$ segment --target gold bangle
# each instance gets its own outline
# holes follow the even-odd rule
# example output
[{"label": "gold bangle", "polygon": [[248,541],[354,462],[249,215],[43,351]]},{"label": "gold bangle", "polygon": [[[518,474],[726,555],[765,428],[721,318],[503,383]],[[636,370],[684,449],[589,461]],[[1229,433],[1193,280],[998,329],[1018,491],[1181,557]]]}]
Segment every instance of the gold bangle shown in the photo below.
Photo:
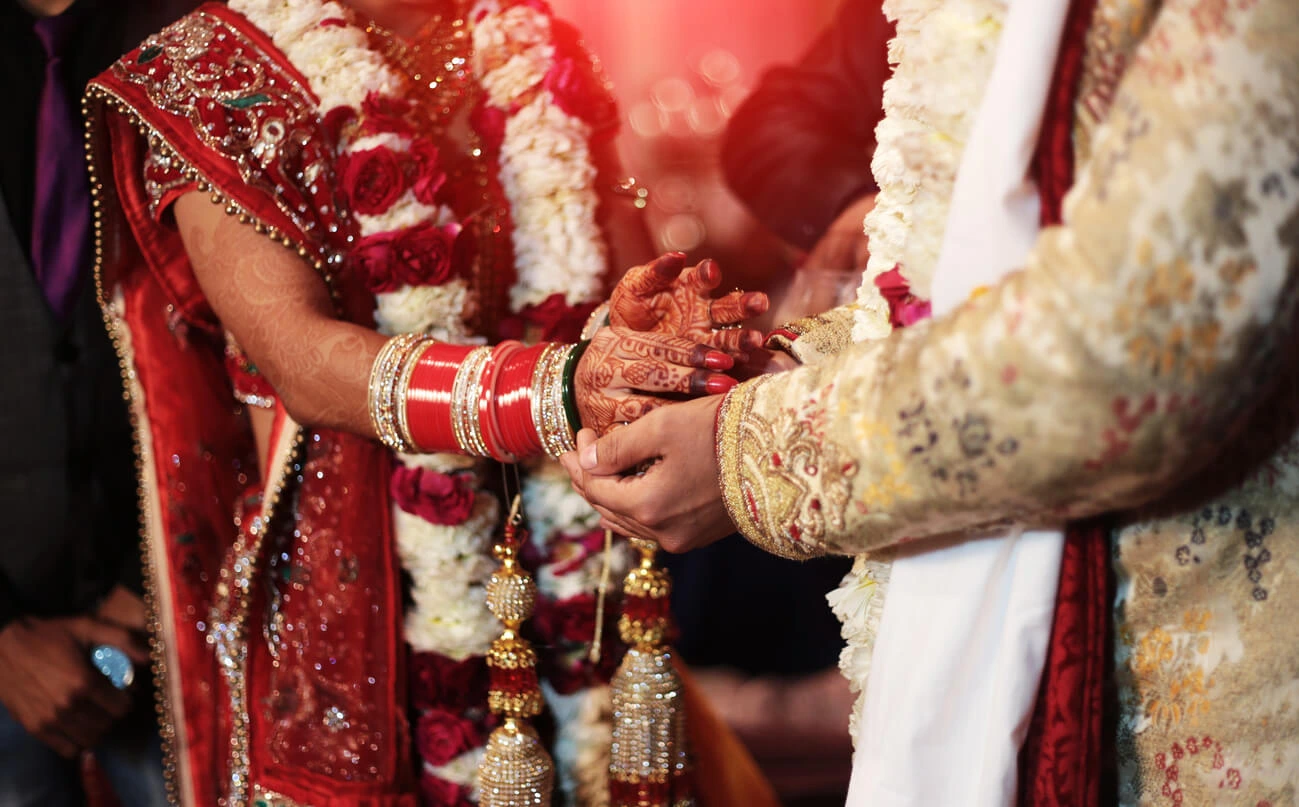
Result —
[{"label": "gold bangle", "polygon": [[414,365],[409,359],[426,343],[432,341],[430,337],[419,334],[402,334],[388,340],[381,349],[372,366],[368,389],[368,406],[372,426],[378,438],[389,448],[399,453],[411,453],[416,450],[404,429],[405,411],[405,395],[398,396],[398,388],[406,371],[407,364]]},{"label": "gold bangle", "polygon": [[398,433],[403,443],[412,449],[403,453],[423,453],[424,449],[418,446],[411,433],[409,424],[407,403],[410,384],[414,371],[423,355],[431,346],[433,341],[430,337],[417,343],[404,361],[393,393],[393,405],[396,409]]},{"label": "gold bangle", "polygon": [[478,399],[480,394],[482,373],[493,349],[485,346],[472,350],[458,368],[453,385],[451,404],[453,432],[461,453],[483,457],[490,456],[481,432],[478,414]]},{"label": "gold bangle", "polygon": [[532,407],[533,418],[544,450],[550,457],[557,458],[563,454],[576,449],[575,435],[565,412],[563,397],[563,374],[566,361],[577,345],[556,346],[544,353],[534,373]]}]

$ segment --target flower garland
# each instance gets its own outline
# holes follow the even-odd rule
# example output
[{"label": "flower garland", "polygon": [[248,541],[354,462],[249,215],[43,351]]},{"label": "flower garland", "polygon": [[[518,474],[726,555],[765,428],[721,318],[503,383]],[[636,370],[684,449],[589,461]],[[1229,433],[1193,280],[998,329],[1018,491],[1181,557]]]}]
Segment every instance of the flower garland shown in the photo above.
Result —
[{"label": "flower garland", "polygon": [[[854,308],[853,341],[862,342],[887,337],[893,330],[928,316],[928,303],[959,163],[994,62],[1006,6],[1005,0],[884,0],[883,13],[896,23],[896,36],[889,44],[889,58],[896,68],[884,88],[883,104],[885,116],[877,128],[877,145],[871,167],[880,189],[873,210],[865,216],[864,226],[872,251]],[[840,622],[845,643],[839,665],[858,696],[849,724],[856,744],[875,639],[881,622],[891,566],[888,553],[858,556],[852,570],[827,598]]]},{"label": "flower garland", "polygon": [[[455,212],[446,202],[437,148],[407,121],[411,104],[400,97],[406,83],[370,45],[368,36],[334,0],[230,0],[229,5],[264,31],[304,76],[320,100],[319,113],[338,143],[338,183],[360,236],[348,258],[376,295],[375,324],[384,334],[421,333],[452,343],[482,343],[464,324],[472,302],[468,283],[455,275],[462,230]],[[588,145],[594,128],[607,123],[608,104],[593,103],[574,56],[557,49],[548,8],[537,0],[483,1],[471,13],[475,72],[488,96],[474,123],[499,174],[514,224],[511,234],[517,279],[510,291],[510,311],[526,320],[583,319],[553,310],[593,303],[601,291],[607,256],[596,216],[595,170]],[[426,804],[456,804],[476,801],[474,790],[487,732],[485,652],[502,628],[485,606],[485,585],[494,567],[489,548],[502,516],[494,485],[477,460],[453,454],[401,456],[392,476],[393,528],[400,560],[415,582],[404,631],[412,649],[412,705],[416,712],[415,743],[424,761],[421,787]],[[530,481],[529,514],[547,529],[533,529],[544,545],[538,579],[543,597],[570,608],[586,605],[597,583],[589,572],[571,578],[550,567],[571,564],[573,528],[592,522],[594,513],[556,492],[560,473],[542,474]],[[560,719],[557,761],[565,790],[601,773],[579,765],[582,751],[567,751],[565,737],[592,734],[591,726],[575,717],[591,710],[571,708],[571,701],[589,696],[570,685]]]}]

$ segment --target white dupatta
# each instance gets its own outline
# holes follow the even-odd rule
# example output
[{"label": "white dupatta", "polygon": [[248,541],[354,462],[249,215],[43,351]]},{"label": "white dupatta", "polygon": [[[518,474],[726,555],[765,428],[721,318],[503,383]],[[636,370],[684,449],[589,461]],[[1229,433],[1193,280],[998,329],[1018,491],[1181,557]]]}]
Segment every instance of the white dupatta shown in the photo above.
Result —
[{"label": "white dupatta", "polygon": [[[1014,528],[921,541],[901,548],[892,567],[882,621],[873,652],[848,802],[849,807],[1004,807],[1015,802],[1017,755],[1032,713],[1051,628],[1063,542],[1062,530]],[[937,318],[955,310],[977,287],[995,285],[1006,273],[1022,266],[1038,234],[1040,206],[1036,188],[1028,176],[1069,0],[1010,0],[994,66],[961,160],[933,284],[933,313]]]}]

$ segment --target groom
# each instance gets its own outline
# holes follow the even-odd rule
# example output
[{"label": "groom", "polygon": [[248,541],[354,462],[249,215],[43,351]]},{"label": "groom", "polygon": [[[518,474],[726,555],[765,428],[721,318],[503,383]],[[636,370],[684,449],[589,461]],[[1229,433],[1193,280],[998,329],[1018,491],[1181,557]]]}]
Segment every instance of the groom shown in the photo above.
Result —
[{"label": "groom", "polygon": [[[935,320],[865,342],[871,300],[788,330],[786,346],[805,366],[743,384],[722,403],[705,399],[658,411],[566,458],[575,481],[612,526],[682,552],[737,529],[763,549],[794,557],[924,548],[932,536],[1054,525],[1095,514],[1112,513],[1115,642],[1107,648],[1081,627],[1051,647],[1111,653],[1115,666],[1117,737],[1060,737],[1042,752],[1071,783],[1067,792],[1032,786],[1019,794],[1038,803],[1095,803],[1098,748],[1118,748],[1120,803],[1284,804],[1299,785],[1298,591],[1283,582],[1299,570],[1299,456],[1293,439],[1298,370],[1290,355],[1299,255],[1299,20],[1283,0],[1074,3],[1069,7],[1042,107],[996,118],[1007,125],[1042,120],[1033,170],[1044,226],[1010,273]],[[917,192],[896,186],[906,153],[896,151],[897,162],[875,161],[885,213],[870,232],[877,259],[902,222],[922,241],[935,212],[907,207]],[[977,4],[898,3],[899,73],[935,51],[907,46],[906,32],[950,37]],[[1087,702],[1100,688],[1047,659],[1047,695],[1077,688],[1059,707],[1076,707],[1078,727],[1095,726]],[[1061,594],[1104,595],[1104,575],[1076,574],[1067,543]],[[921,298],[941,279],[914,251],[897,265]],[[890,103],[882,134],[907,114],[940,114],[941,93],[922,103]],[[969,214],[959,212],[960,175],[937,226],[971,228]],[[1061,218],[1053,218],[1051,198],[1063,179],[1074,186]],[[858,741],[886,731],[868,707]],[[928,77],[937,83],[979,79],[974,69]],[[950,233],[932,235],[940,271]],[[651,458],[658,463],[638,478],[618,474]],[[874,804],[910,804],[907,792],[890,792]],[[1001,97],[995,80],[985,81],[983,102]],[[1011,2],[1003,30],[1010,32],[1018,4]],[[979,49],[945,51],[975,61]]]}]

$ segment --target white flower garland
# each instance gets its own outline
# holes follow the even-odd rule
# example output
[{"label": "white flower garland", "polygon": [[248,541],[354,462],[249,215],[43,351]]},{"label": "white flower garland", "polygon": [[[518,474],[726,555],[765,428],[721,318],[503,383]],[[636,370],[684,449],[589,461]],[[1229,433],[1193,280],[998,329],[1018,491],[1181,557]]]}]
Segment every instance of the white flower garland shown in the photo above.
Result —
[{"label": "white flower garland", "polygon": [[561,292],[570,305],[590,301],[600,293],[601,278],[606,262],[605,246],[595,217],[599,200],[594,188],[596,173],[589,146],[591,131],[587,123],[562,111],[549,91],[535,92],[529,101],[526,95],[539,86],[554,64],[555,48],[551,41],[551,18],[530,6],[518,5],[501,12],[497,0],[486,0],[477,5],[471,17],[483,16],[473,29],[475,71],[480,76],[490,104],[511,114],[507,121],[500,156],[502,186],[513,211],[513,244],[520,278],[511,291],[511,306],[516,312]]},{"label": "white flower garland", "polygon": [[[588,145],[589,125],[563,112],[541,85],[554,60],[549,17],[525,5],[506,8],[491,0],[478,4],[471,15],[476,72],[492,104],[510,113],[500,159],[502,184],[513,215],[517,281],[509,295],[514,313],[562,292],[568,304],[590,302],[599,293],[606,264],[604,242],[596,220],[595,172]],[[399,558],[414,579],[413,606],[406,618],[406,638],[416,651],[435,652],[457,660],[484,655],[502,627],[486,609],[484,587],[495,565],[490,556],[491,541],[500,517],[500,506],[492,495],[478,495],[472,516],[457,526],[435,525],[394,507],[393,527]],[[321,117],[342,106],[359,111],[371,92],[392,97],[405,83],[370,46],[366,31],[347,22],[349,13],[334,0],[230,0],[229,6],[260,28],[301,72],[319,99]],[[376,296],[376,323],[384,334],[421,333],[452,343],[482,343],[463,325],[468,289],[463,280],[455,279],[440,285],[406,286]],[[356,216],[360,237],[391,232],[423,223],[439,226],[456,220],[453,210],[421,204],[410,188],[382,214]],[[578,507],[554,493],[530,501],[530,516],[541,523],[572,526]],[[427,773],[474,789],[481,747]],[[410,149],[410,139],[391,134],[363,136],[340,144],[340,157],[382,146],[400,154]],[[406,463],[440,471],[473,469],[476,463],[457,454],[402,457]],[[486,494],[494,485],[475,472],[475,489]],[[535,90],[533,99],[519,110],[513,109],[514,101]],[[575,775],[563,767],[574,754],[562,754],[561,778]],[[596,582],[583,574],[583,583],[594,589]]]},{"label": "white flower garland", "polygon": [[[896,69],[884,86],[884,118],[876,129],[877,145],[871,166],[879,189],[874,208],[865,218],[864,229],[870,240],[870,258],[855,302],[853,340],[858,343],[883,338],[891,334],[890,307],[874,282],[878,276],[897,267],[916,298],[929,299],[957,169],[994,62],[1006,6],[1005,0],[884,0],[883,13],[896,23],[896,37],[889,43],[889,57]],[[887,552],[860,556],[838,589],[826,596],[841,623],[845,645],[839,665],[858,697],[850,719],[852,738],[857,743],[873,649],[883,612],[891,565]]]},{"label": "white flower garland", "polygon": [[885,116],[877,128],[877,145],[871,166],[879,189],[874,209],[865,217],[864,229],[870,239],[871,255],[858,294],[854,342],[880,338],[891,332],[888,305],[873,282],[880,275],[898,266],[915,296],[928,300],[959,161],[993,63],[1005,7],[1005,0],[884,0],[884,13],[897,24],[897,35],[889,44],[889,55],[896,68],[884,88],[883,104]]}]

